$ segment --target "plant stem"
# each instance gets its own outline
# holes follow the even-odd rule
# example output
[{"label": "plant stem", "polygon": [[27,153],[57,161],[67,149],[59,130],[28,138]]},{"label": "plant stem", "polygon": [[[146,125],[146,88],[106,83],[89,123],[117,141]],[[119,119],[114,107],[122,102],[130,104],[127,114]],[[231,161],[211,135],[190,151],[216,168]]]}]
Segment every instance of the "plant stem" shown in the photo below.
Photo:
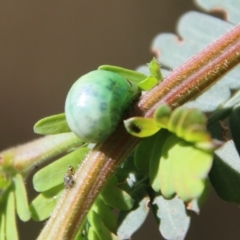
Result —
[{"label": "plant stem", "polygon": [[[140,141],[140,139],[130,136],[125,130],[121,123],[116,132],[112,135],[103,143],[96,146],[87,157],[76,174],[76,185],[71,189],[66,191],[50,219],[38,238],[39,240],[62,239],[73,239],[84,220],[88,212],[98,195],[104,187],[106,183],[118,167],[137,145]],[[163,103],[168,103],[173,109],[198,95],[208,88],[222,76],[240,62],[240,25],[239,25],[181,66],[170,75],[160,84],[146,94],[142,96],[138,103],[134,106],[133,116],[137,116],[151,117],[158,106]]]}]

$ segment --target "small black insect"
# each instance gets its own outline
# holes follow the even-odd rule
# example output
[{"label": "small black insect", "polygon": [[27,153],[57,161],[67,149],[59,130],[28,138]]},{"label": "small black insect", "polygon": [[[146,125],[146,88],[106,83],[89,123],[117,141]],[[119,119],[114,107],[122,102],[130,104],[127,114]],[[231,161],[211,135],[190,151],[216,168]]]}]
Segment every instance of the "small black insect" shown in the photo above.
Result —
[{"label": "small black insect", "polygon": [[74,181],[75,176],[73,175],[75,175],[75,171],[73,167],[71,166],[69,166],[68,170],[64,178],[64,183],[65,189],[67,189],[72,188],[75,183],[75,179]]},{"label": "small black insect", "polygon": [[142,129],[141,127],[136,125],[132,123],[131,122],[130,128],[133,132],[138,133],[139,133],[143,130]]}]

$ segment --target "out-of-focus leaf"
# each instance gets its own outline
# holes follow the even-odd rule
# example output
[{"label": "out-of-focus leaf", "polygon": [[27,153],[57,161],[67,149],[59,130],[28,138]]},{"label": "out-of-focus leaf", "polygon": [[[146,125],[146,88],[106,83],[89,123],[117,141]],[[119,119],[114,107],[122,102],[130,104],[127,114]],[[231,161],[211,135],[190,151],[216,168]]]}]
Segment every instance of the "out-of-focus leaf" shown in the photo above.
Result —
[{"label": "out-of-focus leaf", "polygon": [[71,132],[71,130],[68,125],[66,120],[65,113],[60,113],[62,114],[59,114],[47,117],[40,120],[34,125],[34,132],[39,134],[48,135],[63,133]]},{"label": "out-of-focus leaf", "polygon": [[5,240],[6,233],[5,230],[5,216],[3,212],[2,212],[0,216],[0,239]]},{"label": "out-of-focus leaf", "polygon": [[222,142],[212,139],[210,133],[207,129],[207,119],[204,113],[198,109],[194,108],[178,107],[172,111],[167,105],[162,105],[155,111],[154,116],[157,125],[168,130],[188,142],[194,143],[195,146],[200,149],[212,151],[216,149],[222,145]]},{"label": "out-of-focus leaf", "polygon": [[161,129],[160,128],[157,124],[156,124],[154,119],[152,118],[134,117],[133,117],[126,120],[124,120],[124,124],[127,131],[134,136],[139,137],[148,137],[154,134]]},{"label": "out-of-focus leaf", "polygon": [[190,225],[190,217],[187,215],[183,201],[177,197],[173,198],[174,199],[168,200],[165,199],[161,196],[157,197],[156,197],[153,203],[157,205],[158,206],[157,217],[159,218],[160,222],[159,230],[164,238],[170,240],[181,240],[185,238],[187,232]]},{"label": "out-of-focus leaf", "polygon": [[[163,33],[156,36],[154,40],[152,45],[152,49],[159,55],[158,61],[163,64],[163,65],[173,69],[179,66],[188,59],[195,54],[203,49],[208,45],[231,29],[233,25],[215,17],[198,12],[191,11],[186,13],[182,15],[178,22],[177,29],[179,36],[185,41],[181,41],[176,35],[167,33]],[[158,54],[157,50],[160,51]]]},{"label": "out-of-focus leaf", "polygon": [[51,214],[56,206],[57,203],[59,199],[62,194],[63,190],[63,185],[60,185],[40,194],[34,199],[30,205],[30,210],[32,214],[32,218],[36,221],[42,221],[48,218]]},{"label": "out-of-focus leaf", "polygon": [[210,178],[212,185],[217,193],[223,200],[239,204],[240,202],[240,161],[239,156],[235,148],[233,141],[228,141],[225,145],[220,148],[215,152],[215,156],[212,168],[210,172]]},{"label": "out-of-focus leaf", "polygon": [[95,238],[91,238],[90,239],[91,235],[89,231],[91,227],[90,226],[88,221],[87,220],[86,218],[85,220],[78,232],[74,240],[86,240],[93,239]]},{"label": "out-of-focus leaf", "polygon": [[227,20],[230,22],[237,24],[240,22],[240,17],[238,9],[236,6],[240,6],[240,1],[238,0],[229,0],[225,1],[219,0],[210,0],[212,1],[206,0],[195,0],[195,1],[198,5],[198,6],[206,11],[213,11],[217,9],[220,11],[222,10],[225,13],[227,13]]},{"label": "out-of-focus leaf", "polygon": [[[142,65],[140,66],[136,69],[137,71],[142,73],[146,75],[150,75],[149,67],[146,66],[148,65]],[[161,73],[163,76],[164,79],[171,71],[170,71],[166,69],[161,68]]]},{"label": "out-of-focus leaf", "polygon": [[[220,121],[225,119],[229,116],[230,116],[230,126],[232,129],[234,128],[238,129],[239,125],[238,123],[239,115],[239,111],[240,95],[240,91],[237,91],[235,94],[216,111],[209,117],[208,122],[208,126],[211,127],[211,125],[215,124]],[[238,132],[238,130],[233,130],[233,136],[235,132]],[[235,112],[232,111],[234,110]],[[231,115],[232,113],[232,116],[229,115]]]},{"label": "out-of-focus leaf", "polygon": [[87,216],[87,218],[91,226],[94,230],[99,239],[110,240],[120,240],[117,236],[109,231],[106,227],[102,221],[101,217],[94,211],[92,210],[90,210]]},{"label": "out-of-focus leaf", "polygon": [[230,90],[225,86],[220,84],[220,81],[214,85],[207,91],[202,94],[193,101],[187,102],[187,103],[183,105],[186,106],[190,108],[196,108],[200,109],[205,112],[210,112],[214,111],[225,102],[230,98],[231,94]]},{"label": "out-of-focus leaf", "polygon": [[222,109],[226,108],[224,109],[232,108],[239,105],[240,101],[240,91],[236,91],[238,92],[235,92],[233,96],[226,102],[224,104],[221,109]]},{"label": "out-of-focus leaf", "polygon": [[150,76],[151,76],[158,80],[158,82],[162,81],[163,77],[161,71],[159,63],[155,57],[154,57],[152,61],[149,64],[148,62],[149,73],[150,71]]},{"label": "out-of-focus leaf", "polygon": [[130,239],[133,234],[141,227],[145,220],[149,212],[148,203],[150,201],[149,197],[145,197],[140,201],[138,206],[132,210],[124,213],[124,217],[119,226],[117,231],[117,235],[122,239]]},{"label": "out-of-focus leaf", "polygon": [[208,121],[208,126],[210,126],[215,123],[219,121],[221,121],[225,119],[231,114],[232,110],[232,108],[231,107],[227,108],[222,107],[224,108],[219,109],[212,114],[209,118]]},{"label": "out-of-focus leaf", "polygon": [[146,138],[141,141],[138,145],[135,151],[134,160],[134,162],[138,170],[141,170],[147,173],[148,173],[149,169],[149,162],[151,158],[152,154],[152,149],[155,143],[156,144],[157,144],[156,141],[158,134],[156,134],[154,135]]},{"label": "out-of-focus leaf", "polygon": [[143,80],[145,81],[141,81],[138,85],[142,90],[146,91],[151,89],[158,84],[159,80],[158,82],[157,78],[150,76],[149,76],[145,79]]},{"label": "out-of-focus leaf", "polygon": [[30,219],[31,215],[29,209],[27,197],[27,194],[24,182],[22,176],[19,174],[17,174],[14,179],[14,183],[15,187],[14,190],[16,202],[16,207],[17,213],[19,217],[22,221],[27,221]]},{"label": "out-of-focus leaf", "polygon": [[14,193],[12,192],[10,192],[7,200],[6,215],[6,239],[13,240],[18,240],[18,233],[16,223],[15,208],[14,197]]},{"label": "out-of-focus leaf", "polygon": [[98,69],[103,70],[114,72],[133,82],[139,83],[140,82],[147,78],[147,76],[145,74],[135,71],[123,68],[116,66],[107,65],[103,65],[99,67],[98,68]]},{"label": "out-of-focus leaf", "polygon": [[156,190],[160,189],[163,196],[167,198],[171,198],[175,192],[183,201],[189,201],[195,198],[199,198],[202,194],[204,190],[207,177],[209,172],[212,165],[213,157],[213,153],[195,148],[193,145],[181,140],[174,135],[169,137],[163,147],[160,161],[159,174],[158,172],[159,180],[159,186],[153,185]]},{"label": "out-of-focus leaf", "polygon": [[[206,126],[207,122],[207,119],[204,113],[201,111],[197,109],[185,109],[184,113],[179,120],[179,125],[181,125],[182,130],[183,129],[187,129],[190,126],[194,124],[194,125],[196,124]],[[180,136],[181,134],[181,129],[178,129],[180,127],[178,126],[177,131]]]},{"label": "out-of-focus leaf", "polygon": [[116,175],[115,174],[113,175],[112,176],[109,180],[108,183],[108,185],[115,185],[118,181],[118,179]]},{"label": "out-of-focus leaf", "polygon": [[81,148],[69,154],[50,164],[36,173],[33,178],[33,182],[35,190],[39,192],[42,192],[52,188],[62,183],[67,170],[70,165],[77,169],[79,164],[81,164],[81,161],[85,158],[89,151],[89,149],[87,148]]},{"label": "out-of-focus leaf", "polygon": [[235,146],[239,154],[240,152],[240,106],[237,106],[232,112],[230,116],[229,122],[232,136],[234,141]]},{"label": "out-of-focus leaf", "polygon": [[116,208],[122,210],[129,210],[133,207],[134,201],[134,200],[127,192],[122,190],[122,189],[112,186],[107,185],[103,190],[100,195],[103,200],[105,203],[106,204],[114,208]]},{"label": "out-of-focus leaf", "polygon": [[[198,12],[188,12],[181,17],[178,23],[177,29],[178,31],[179,37],[173,34],[165,33],[159,35],[153,40],[152,49],[157,54],[159,63],[171,69],[173,69],[179,66],[184,62],[218,38],[234,27],[233,25],[217,18]],[[215,111],[218,107],[229,99],[231,95],[230,89],[237,89],[240,87],[240,83],[237,78],[240,74],[240,67],[238,66],[226,75],[216,84],[193,101],[186,103],[186,106],[198,108],[204,111]],[[238,7],[238,3],[232,3],[232,4],[236,10]]]},{"label": "out-of-focus leaf", "polygon": [[162,153],[162,149],[164,145],[167,140],[172,134],[170,133],[166,130],[162,129],[159,133],[155,134],[157,135],[150,151],[151,152],[151,156],[149,162],[149,174],[150,182],[154,190],[158,192],[160,190],[159,183],[159,172],[160,160]]},{"label": "out-of-focus leaf", "polygon": [[93,227],[90,227],[88,233],[88,239],[95,240],[101,240],[96,233]]},{"label": "out-of-focus leaf", "polygon": [[169,121],[172,111],[172,109],[166,104],[164,104],[160,106],[154,113],[154,118],[158,126],[159,125],[161,127],[167,128]]},{"label": "out-of-focus leaf", "polygon": [[185,107],[179,107],[174,110],[171,115],[167,127],[168,130],[174,133],[179,137],[180,137],[189,142],[211,142],[211,138],[210,133],[206,130],[207,119],[204,113],[197,109],[193,109],[191,108],[189,109]]},{"label": "out-of-focus leaf", "polygon": [[97,213],[98,213],[102,220],[104,224],[111,232],[116,233],[117,227],[117,220],[116,216],[110,208],[110,207],[105,204],[102,199],[98,197],[91,209]]},{"label": "out-of-focus leaf", "polygon": [[6,179],[4,175],[4,174],[1,173],[1,169],[0,172],[0,210],[1,208],[1,203],[4,202],[4,198],[5,194],[6,193],[8,188],[11,184],[11,183],[10,179]]},{"label": "out-of-focus leaf", "polygon": [[169,131],[176,133],[177,131],[178,125],[180,125],[179,122],[181,118],[182,114],[183,116],[186,110],[187,109],[183,107],[179,107],[175,109],[172,113],[169,120],[167,127]]},{"label": "out-of-focus leaf", "polygon": [[207,179],[205,183],[205,187],[203,192],[201,196],[197,199],[194,199],[189,202],[186,204],[186,208],[191,211],[193,211],[198,214],[200,214],[200,210],[201,208],[208,198],[211,188],[210,181]]},{"label": "out-of-focus leaf", "polygon": [[116,171],[115,174],[118,180],[118,182],[128,182],[128,185],[132,186],[137,180],[138,178],[142,178],[143,173],[142,172],[137,170],[135,165],[134,162],[134,152],[132,152]]}]

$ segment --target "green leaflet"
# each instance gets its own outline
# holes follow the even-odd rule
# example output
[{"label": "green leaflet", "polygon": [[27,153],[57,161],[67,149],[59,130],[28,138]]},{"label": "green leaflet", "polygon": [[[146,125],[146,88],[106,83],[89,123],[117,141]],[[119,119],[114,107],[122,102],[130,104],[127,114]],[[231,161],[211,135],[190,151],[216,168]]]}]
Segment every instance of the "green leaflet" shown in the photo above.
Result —
[{"label": "green leaflet", "polygon": [[95,240],[101,240],[96,233],[93,227],[90,227],[88,233],[88,239]]},{"label": "green leaflet", "polygon": [[14,190],[16,202],[16,207],[17,213],[19,217],[22,221],[27,221],[29,220],[31,216],[28,205],[27,194],[24,182],[22,176],[19,174],[17,174],[14,179],[14,183],[15,187]]},{"label": "green leaflet", "polygon": [[163,145],[168,137],[172,135],[165,129],[162,129],[156,134],[150,137],[143,139],[143,140],[137,147],[135,153],[134,161],[137,168],[149,174],[150,181],[152,185],[155,185],[155,180],[158,186],[159,177],[158,176],[159,160],[161,156],[161,150]]},{"label": "green leaflet", "polygon": [[11,185],[11,183],[10,179],[6,179],[3,174],[2,175],[0,171],[0,187],[1,191],[0,198],[0,204],[4,201],[4,197],[5,193],[10,185]]},{"label": "green leaflet", "polygon": [[206,131],[206,127],[207,121],[206,117],[200,110],[196,109],[188,109],[183,107],[179,107],[172,112],[167,128],[169,131],[173,132],[178,136],[190,142],[206,142],[210,141],[210,134]]},{"label": "green leaflet", "polygon": [[110,207],[106,205],[100,197],[98,197],[91,209],[92,210],[96,212],[101,218],[104,224],[111,232],[116,233],[117,227],[117,220],[116,215],[115,215]]},{"label": "green leaflet", "polygon": [[158,81],[162,81],[163,79],[163,78],[160,67],[159,63],[155,57],[154,57],[150,63],[148,63],[149,73],[150,71],[150,76],[151,76],[158,80]]},{"label": "green leaflet", "polygon": [[134,199],[125,191],[121,189],[114,186],[107,185],[103,190],[100,195],[100,196],[106,204],[114,208],[116,208],[122,210],[129,210],[133,207],[134,201]]},{"label": "green leaflet", "polygon": [[173,110],[175,111],[172,111],[167,127],[168,130],[175,133],[177,132],[177,128],[179,128],[179,122],[181,118],[182,114],[183,115],[186,110],[184,107],[179,107],[175,109]]},{"label": "green leaflet", "polygon": [[213,157],[213,153],[201,150],[194,147],[193,145],[181,140],[175,136],[170,136],[167,140],[163,147],[161,156],[160,161],[160,165],[158,171],[159,180],[158,185],[155,180],[153,187],[155,191],[161,190],[162,195],[167,198],[170,198],[176,193],[182,200],[187,201],[200,197],[204,190],[207,177],[209,172],[212,165]]},{"label": "green leaflet", "polygon": [[6,233],[5,230],[5,214],[2,212],[0,215],[0,239],[5,240]]},{"label": "green leaflet", "polygon": [[163,78],[161,73],[160,66],[156,58],[153,58],[153,59],[148,65],[150,76],[146,76],[145,74],[135,71],[115,66],[107,65],[102,65],[97,69],[110,71],[116,73],[120,75],[126,79],[135,83],[138,83],[138,87],[145,91],[151,89],[159,83]]},{"label": "green leaflet", "polygon": [[133,234],[141,227],[149,213],[149,208],[147,207],[148,203],[150,200],[148,196],[146,196],[140,201],[138,206],[132,210],[128,212],[124,212],[123,214],[124,214],[123,220],[119,225],[117,232],[117,235],[122,239],[130,239]]},{"label": "green leaflet", "polygon": [[136,149],[134,162],[137,168],[149,173],[150,182],[154,191],[159,192],[160,190],[164,197],[171,198],[176,193],[185,201],[189,201],[196,198],[200,198],[205,189],[207,177],[212,164],[213,155],[212,151],[206,151],[197,148],[191,143],[185,141],[170,133],[166,130],[163,129],[153,136],[143,140]]},{"label": "green leaflet", "polygon": [[46,219],[50,216],[57,204],[59,199],[62,194],[64,190],[62,185],[55,187],[45,192],[41,193],[32,201],[30,205],[30,209],[32,214],[32,218],[36,221],[42,221]]},{"label": "green leaflet", "polygon": [[[91,227],[90,226],[88,221],[87,220],[86,218],[84,222],[85,223],[83,223],[78,232],[74,240],[83,240],[94,239],[98,239],[98,238],[94,231],[93,230],[93,229],[90,230]],[[95,234],[96,238],[92,237],[95,235],[93,235],[89,232],[93,232]]]},{"label": "green leaflet", "polygon": [[135,151],[134,160],[135,166],[136,166],[138,170],[141,170],[145,172],[143,173],[148,173],[149,169],[149,162],[151,158],[152,153],[152,149],[155,143],[156,143],[156,139],[158,135],[159,134],[154,134],[154,135],[143,139],[138,145]]},{"label": "green leaflet", "polygon": [[179,107],[172,111],[168,105],[162,104],[155,112],[153,118],[133,117],[124,121],[125,129],[132,135],[138,137],[147,137],[153,135],[158,132],[160,128],[164,128],[175,134],[179,137],[189,142],[195,143],[195,146],[201,149],[206,150],[214,150],[219,147],[222,143],[219,141],[215,141],[211,139],[211,136],[206,127],[207,123],[207,119],[205,115],[201,111],[197,109],[191,109],[183,107]]},{"label": "green leaflet", "polygon": [[221,146],[222,142],[220,141],[212,140],[211,136],[206,127],[207,125],[207,119],[204,113],[197,109],[193,109],[184,107],[179,107],[172,111],[166,104],[163,104],[155,111],[154,118],[158,126],[168,129],[171,132],[175,134],[179,137],[189,142],[195,143],[196,147],[204,150],[208,150],[212,151]]},{"label": "green leaflet", "polygon": [[157,215],[160,221],[159,229],[164,239],[180,239],[178,240],[184,239],[187,233],[188,229],[190,225],[190,218],[186,212],[185,207],[185,206],[182,200],[177,197],[173,198],[174,199],[168,200],[165,199],[161,196],[155,198],[153,204],[156,204],[158,208]]},{"label": "green leaflet", "polygon": [[6,239],[13,240],[18,240],[18,233],[16,223],[15,208],[14,197],[14,193],[12,192],[10,192],[7,200],[6,215]]},{"label": "green leaflet", "polygon": [[54,115],[52,116],[46,117],[38,121],[34,126],[34,132],[39,134],[48,135],[63,133],[71,132],[71,131],[68,125],[65,117],[65,113],[61,113],[61,114]]},{"label": "green leaflet", "polygon": [[87,218],[91,226],[94,230],[99,239],[110,240],[120,240],[117,236],[109,231],[104,224],[100,216],[95,211],[91,210],[90,210],[87,216]]},{"label": "green leaflet", "polygon": [[126,120],[124,120],[124,124],[127,131],[132,135],[138,137],[146,137],[150,136],[154,134],[161,129],[160,128],[155,122],[154,119],[150,118],[137,117],[133,117]]},{"label": "green leaflet", "polygon": [[87,148],[81,148],[69,154],[50,164],[36,173],[33,178],[33,184],[36,191],[41,192],[45,191],[51,188],[63,183],[63,180],[69,166],[70,165],[77,169],[82,160],[85,158],[89,151],[89,149]]},{"label": "green leaflet", "polygon": [[159,81],[154,77],[150,76],[148,76],[145,80],[140,82],[138,85],[138,88],[139,86],[142,90],[146,91],[151,89],[158,84]]},{"label": "green leaflet", "polygon": [[210,180],[208,179],[206,179],[205,183],[205,187],[203,192],[200,197],[196,199],[192,199],[191,201],[187,203],[186,208],[188,210],[193,211],[198,214],[200,214],[200,212],[201,208],[208,198],[211,188]]},{"label": "green leaflet", "polygon": [[167,131],[168,130],[163,129],[158,133],[156,135],[155,141],[154,143],[149,150],[151,154],[149,161],[149,174],[150,182],[153,188],[156,192],[159,192],[160,190],[159,181],[160,175],[159,177],[160,172],[160,168],[159,170],[160,164],[160,158],[162,154],[162,149],[166,141],[172,134]]},{"label": "green leaflet", "polygon": [[97,68],[100,70],[104,70],[113,72],[118,74],[128,80],[133,82],[138,83],[141,81],[145,80],[147,77],[146,75],[139,72],[138,72],[131,70],[120,67],[108,65],[103,65]]},{"label": "green leaflet", "polygon": [[166,104],[164,104],[159,107],[158,107],[154,113],[154,119],[157,125],[161,126],[159,127],[167,128],[168,126],[169,121],[172,111],[172,109]]}]

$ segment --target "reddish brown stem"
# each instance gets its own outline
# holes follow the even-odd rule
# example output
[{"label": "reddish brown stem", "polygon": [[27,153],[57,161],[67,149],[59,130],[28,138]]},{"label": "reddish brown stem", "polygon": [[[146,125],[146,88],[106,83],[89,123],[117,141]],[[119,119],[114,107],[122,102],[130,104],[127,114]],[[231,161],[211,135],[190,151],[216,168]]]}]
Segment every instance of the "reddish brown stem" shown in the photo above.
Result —
[{"label": "reddish brown stem", "polygon": [[171,74],[159,85],[142,97],[138,105],[138,108],[142,115],[147,116],[151,116],[157,107],[164,102],[174,107],[181,105],[205,90],[209,87],[227,72],[239,63],[240,55],[240,25],[232,30],[189,60]]},{"label": "reddish brown stem", "polygon": [[[107,139],[103,144],[98,144],[88,156],[78,171],[76,179],[76,185],[70,191],[66,191],[54,213],[40,235],[39,239],[73,239],[84,219],[88,211],[107,181],[118,167],[136,146],[140,140],[129,135],[121,124],[114,134]],[[166,78],[161,84],[150,91],[142,97],[135,107],[135,115],[147,117],[152,116],[153,112],[160,104],[164,102],[174,107],[182,104],[201,93],[220,78],[224,74],[240,62],[240,26],[238,26],[188,61]]]}]

